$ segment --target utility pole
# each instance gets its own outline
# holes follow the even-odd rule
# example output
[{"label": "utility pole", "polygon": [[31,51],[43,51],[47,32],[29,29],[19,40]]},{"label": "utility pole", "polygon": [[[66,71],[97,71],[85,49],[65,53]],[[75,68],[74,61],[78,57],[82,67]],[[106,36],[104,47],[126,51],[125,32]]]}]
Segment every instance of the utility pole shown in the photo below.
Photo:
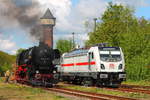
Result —
[{"label": "utility pole", "polygon": [[74,37],[75,33],[74,32],[72,33],[73,39],[73,46],[72,46],[74,49],[75,43]]},{"label": "utility pole", "polygon": [[94,32],[96,32],[96,24],[97,18],[94,18]]}]

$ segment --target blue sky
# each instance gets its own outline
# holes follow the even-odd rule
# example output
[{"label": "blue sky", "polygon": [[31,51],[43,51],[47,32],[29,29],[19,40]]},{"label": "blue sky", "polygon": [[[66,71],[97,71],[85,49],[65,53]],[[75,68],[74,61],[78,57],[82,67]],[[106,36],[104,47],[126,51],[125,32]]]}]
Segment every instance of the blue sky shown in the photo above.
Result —
[{"label": "blue sky", "polygon": [[79,3],[79,0],[71,0],[71,1],[74,7],[75,6]]},{"label": "blue sky", "polygon": [[[94,17],[98,17],[104,12],[106,8],[107,2],[112,1],[115,3],[117,3],[128,4],[134,8],[135,8],[135,16],[139,17],[143,16],[147,19],[150,19],[150,0],[102,0],[36,0],[40,2],[41,8],[40,8],[42,12],[45,12],[45,9],[50,8],[52,12],[57,19],[57,21],[56,25],[54,29],[54,37],[55,43],[58,39],[62,38],[66,39],[71,39],[71,33],[74,32],[76,33],[76,38],[75,36],[76,42],[77,44],[82,45],[83,45],[85,40],[88,39],[87,32],[88,32],[83,25],[83,22],[88,20],[88,21],[94,18]],[[0,19],[3,21],[1,22],[0,23],[0,40],[1,44],[0,45],[0,50],[4,51],[11,54],[15,54],[15,51],[20,48],[27,48],[38,44],[38,42],[29,35],[29,32],[20,27],[17,21],[13,23],[11,21],[13,20],[7,19]],[[4,4],[0,2],[0,11],[3,11],[1,10]],[[19,5],[19,1],[21,0],[15,0],[16,3],[17,1],[17,5]],[[3,16],[0,16],[0,18],[4,18]],[[23,4],[21,3],[20,3],[21,5]],[[4,24],[8,23],[7,24],[7,25]],[[7,27],[2,27],[5,26]],[[10,22],[10,26],[9,24]],[[7,26],[8,24],[8,28]]]},{"label": "blue sky", "polygon": [[150,6],[148,7],[140,7],[136,9],[135,15],[138,17],[144,16],[146,19],[150,19]]}]

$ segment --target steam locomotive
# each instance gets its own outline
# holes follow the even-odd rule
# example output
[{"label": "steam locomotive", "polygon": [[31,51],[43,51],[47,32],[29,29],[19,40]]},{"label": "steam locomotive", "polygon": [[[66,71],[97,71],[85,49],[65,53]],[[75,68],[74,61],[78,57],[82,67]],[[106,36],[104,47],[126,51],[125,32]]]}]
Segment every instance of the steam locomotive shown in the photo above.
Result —
[{"label": "steam locomotive", "polygon": [[48,45],[41,42],[40,41],[39,46],[35,46],[23,51],[19,54],[18,54],[16,62],[17,64],[17,66],[15,74],[15,78],[17,82],[22,83],[27,83],[38,86],[47,86],[51,87],[52,86],[58,82],[58,79],[55,66],[57,64],[57,60],[60,58],[60,54],[59,50],[50,48]]}]

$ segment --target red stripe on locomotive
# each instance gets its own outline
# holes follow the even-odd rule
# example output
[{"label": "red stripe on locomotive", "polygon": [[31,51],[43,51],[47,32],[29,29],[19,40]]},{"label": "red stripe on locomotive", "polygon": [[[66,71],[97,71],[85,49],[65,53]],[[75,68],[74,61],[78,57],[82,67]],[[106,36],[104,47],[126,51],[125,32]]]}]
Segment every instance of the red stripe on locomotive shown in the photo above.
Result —
[{"label": "red stripe on locomotive", "polygon": [[72,63],[70,64],[61,64],[61,66],[74,66],[74,64]]},{"label": "red stripe on locomotive", "polygon": [[86,65],[95,65],[96,64],[93,60],[93,62],[88,63],[90,62],[82,62],[74,64],[73,63],[69,64],[61,64],[62,67],[65,67],[77,65],[79,66]]}]

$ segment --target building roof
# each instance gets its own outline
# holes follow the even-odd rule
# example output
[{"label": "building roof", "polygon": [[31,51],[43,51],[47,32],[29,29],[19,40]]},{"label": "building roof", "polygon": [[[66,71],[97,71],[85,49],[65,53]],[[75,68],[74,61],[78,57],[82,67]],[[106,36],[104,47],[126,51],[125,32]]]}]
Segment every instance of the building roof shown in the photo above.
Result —
[{"label": "building roof", "polygon": [[48,8],[43,17],[40,18],[43,19],[54,19],[55,18],[52,14],[49,8]]}]

